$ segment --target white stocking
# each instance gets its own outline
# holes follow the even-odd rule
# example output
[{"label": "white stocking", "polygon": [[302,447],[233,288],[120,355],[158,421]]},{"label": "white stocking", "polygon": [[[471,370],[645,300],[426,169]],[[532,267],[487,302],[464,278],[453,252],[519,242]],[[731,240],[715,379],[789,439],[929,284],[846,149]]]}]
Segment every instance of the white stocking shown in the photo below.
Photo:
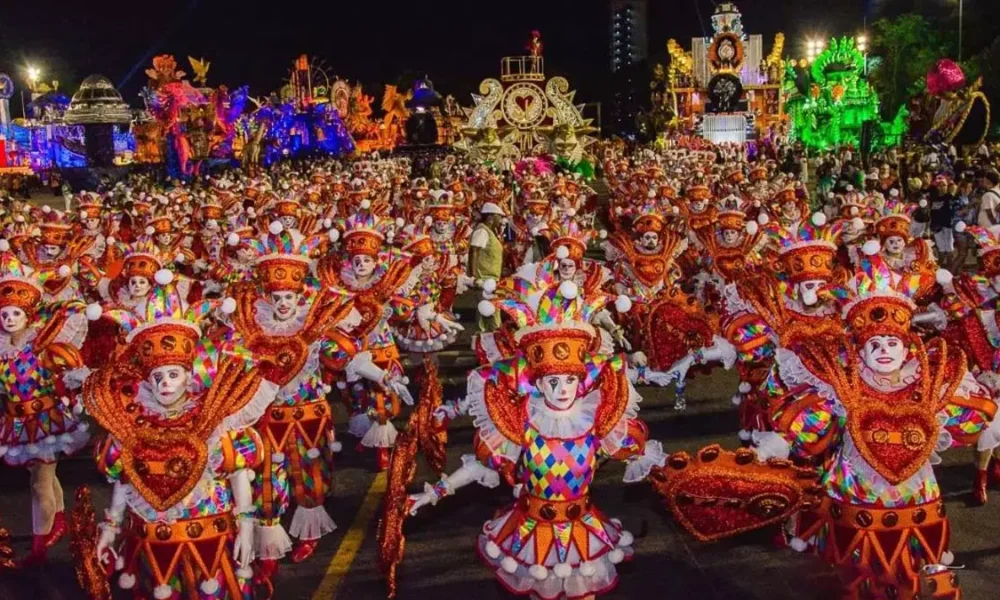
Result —
[{"label": "white stocking", "polygon": [[55,479],[56,467],[55,463],[50,464],[40,463],[29,467],[32,502],[32,530],[34,535],[46,535],[51,531],[54,516],[57,509],[57,504],[54,492],[53,480]]}]

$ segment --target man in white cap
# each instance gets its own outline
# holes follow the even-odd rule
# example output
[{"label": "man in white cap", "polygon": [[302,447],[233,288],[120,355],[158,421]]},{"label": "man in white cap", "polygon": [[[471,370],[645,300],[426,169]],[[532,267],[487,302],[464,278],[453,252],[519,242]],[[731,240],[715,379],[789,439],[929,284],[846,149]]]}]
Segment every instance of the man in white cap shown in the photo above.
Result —
[{"label": "man in white cap", "polygon": [[[504,219],[504,210],[498,205],[491,202],[485,202],[480,209],[481,218],[471,236],[470,245],[470,254],[468,263],[470,274],[477,287],[482,287],[484,281],[491,279],[495,281],[501,277],[503,261],[503,243],[499,236],[502,230]],[[499,313],[495,313],[488,317],[479,316],[479,325],[482,332],[498,330],[500,323]]]}]

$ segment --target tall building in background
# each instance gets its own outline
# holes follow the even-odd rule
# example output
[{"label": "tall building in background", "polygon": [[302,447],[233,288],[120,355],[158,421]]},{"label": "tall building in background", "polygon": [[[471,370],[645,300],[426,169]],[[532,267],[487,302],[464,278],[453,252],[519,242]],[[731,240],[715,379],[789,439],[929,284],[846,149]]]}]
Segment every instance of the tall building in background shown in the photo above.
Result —
[{"label": "tall building in background", "polygon": [[610,129],[619,133],[629,133],[635,130],[635,118],[646,99],[648,82],[647,66],[648,48],[648,0],[610,0],[610,66],[612,77],[611,96]]}]

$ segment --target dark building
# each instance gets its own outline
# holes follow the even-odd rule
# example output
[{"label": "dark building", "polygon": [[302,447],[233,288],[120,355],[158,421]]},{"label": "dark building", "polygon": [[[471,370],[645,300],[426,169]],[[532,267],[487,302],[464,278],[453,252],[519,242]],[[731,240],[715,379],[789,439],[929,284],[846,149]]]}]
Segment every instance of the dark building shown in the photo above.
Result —
[{"label": "dark building", "polygon": [[610,9],[610,67],[611,73],[609,130],[621,134],[633,133],[636,128],[636,116],[642,109],[648,97],[648,70],[647,66],[648,48],[648,0],[611,0]]}]

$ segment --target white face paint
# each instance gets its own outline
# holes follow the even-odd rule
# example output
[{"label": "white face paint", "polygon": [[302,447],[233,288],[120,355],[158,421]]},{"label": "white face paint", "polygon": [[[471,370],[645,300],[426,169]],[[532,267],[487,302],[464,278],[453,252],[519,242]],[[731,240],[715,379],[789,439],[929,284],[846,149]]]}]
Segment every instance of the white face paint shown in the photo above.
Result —
[{"label": "white face paint", "polygon": [[787,202],[782,205],[782,216],[789,220],[796,220],[800,218],[801,214],[797,203],[793,202]]},{"label": "white face paint", "polygon": [[93,231],[97,229],[100,224],[100,218],[87,218],[85,221],[85,226],[87,230]]},{"label": "white face paint", "polygon": [[798,296],[803,305],[811,307],[818,303],[818,291],[825,285],[825,281],[821,280],[806,280],[797,284],[797,288]]},{"label": "white face paint", "polygon": [[577,269],[576,263],[573,259],[567,258],[558,260],[558,272],[561,280],[572,280],[576,273]]},{"label": "white face paint", "polygon": [[290,291],[271,292],[271,303],[274,309],[274,314],[277,321],[286,321],[295,316],[300,297],[300,294]]},{"label": "white face paint", "polygon": [[864,363],[875,372],[884,375],[895,373],[901,369],[908,354],[908,349],[905,343],[900,338],[893,336],[873,336],[866,341],[861,353]]},{"label": "white face paint", "polygon": [[887,253],[893,255],[898,255],[902,253],[906,244],[905,240],[900,236],[889,236],[885,242],[885,248]]},{"label": "white face paint", "polygon": [[58,257],[62,252],[62,248],[57,245],[51,245],[47,244],[42,246],[43,253],[50,259],[54,259]]},{"label": "white face paint", "polygon": [[363,278],[371,276],[375,268],[375,260],[372,256],[362,254],[352,257],[351,261],[352,269],[356,277]]},{"label": "white face paint", "polygon": [[580,381],[576,375],[549,375],[535,380],[535,385],[542,393],[545,399],[545,404],[554,411],[566,411],[572,408],[576,402]]},{"label": "white face paint", "polygon": [[655,232],[645,232],[641,237],[639,241],[642,248],[648,250],[655,250],[659,244],[659,235]]},{"label": "white face paint", "polygon": [[0,322],[5,332],[11,334],[16,333],[25,329],[27,325],[27,314],[21,309],[14,306],[6,306],[0,309]]},{"label": "white face paint", "polygon": [[740,237],[740,233],[738,230],[728,229],[723,229],[721,235],[723,244],[727,246],[735,246],[739,241]]},{"label": "white face paint", "polygon": [[707,202],[703,200],[692,200],[690,203],[690,210],[695,213],[699,213],[704,211],[707,206]]},{"label": "white face paint", "polygon": [[173,237],[171,233],[158,233],[155,237],[157,243],[164,246],[169,245],[173,242]]},{"label": "white face paint", "polygon": [[1000,292],[1000,275],[996,275],[991,278],[990,279],[991,286],[995,291]]},{"label": "white face paint", "polygon": [[295,229],[297,226],[298,218],[294,216],[282,216],[278,219],[285,229]]},{"label": "white face paint", "polygon": [[151,288],[151,284],[147,278],[143,276],[134,276],[129,278],[128,283],[128,291],[131,296],[137,298],[146,296],[149,292]]},{"label": "white face paint", "polygon": [[434,232],[440,234],[444,234],[448,232],[449,226],[449,222],[442,220],[435,220],[433,223],[433,228]]},{"label": "white face paint", "polygon": [[242,263],[251,263],[255,257],[255,253],[252,249],[245,247],[239,247],[236,251],[237,260]]},{"label": "white face paint", "polygon": [[150,373],[148,380],[152,388],[154,398],[159,405],[169,408],[183,398],[186,392],[189,374],[186,368],[178,365],[167,365],[153,369]]}]

